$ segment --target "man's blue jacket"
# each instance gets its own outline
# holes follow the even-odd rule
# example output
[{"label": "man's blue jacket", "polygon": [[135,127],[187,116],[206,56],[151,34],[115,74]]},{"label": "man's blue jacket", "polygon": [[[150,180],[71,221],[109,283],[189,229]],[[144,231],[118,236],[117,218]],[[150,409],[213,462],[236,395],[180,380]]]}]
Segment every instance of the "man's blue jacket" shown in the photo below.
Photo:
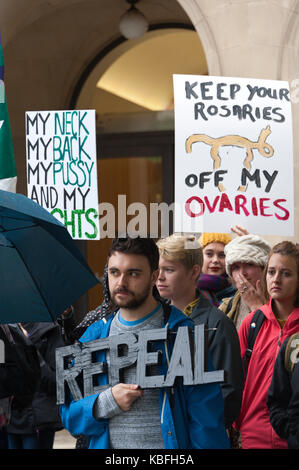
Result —
[{"label": "man's blue jacket", "polygon": [[[176,385],[172,390],[168,388],[159,388],[159,402],[161,421],[161,428],[165,449],[229,449],[229,442],[224,424],[224,411],[223,400],[219,384],[205,384],[192,386]],[[60,407],[61,418],[64,426],[72,435],[85,435],[89,437],[89,449],[109,449],[109,419],[96,420],[93,415],[93,409],[98,393],[77,401],[73,401]],[[81,343],[108,337],[113,315],[106,320],[101,320],[91,325],[80,339]],[[167,325],[162,325],[174,332],[181,326],[194,327],[193,321],[172,305]],[[168,368],[167,360],[171,355],[171,346],[169,341],[162,342],[155,341],[157,348],[162,350],[162,362],[159,368],[159,373],[166,375]],[[99,378],[99,386],[108,384],[108,375],[103,373]],[[99,351],[97,361],[105,362],[105,351]],[[138,448],[138,441],[135,446]]]}]

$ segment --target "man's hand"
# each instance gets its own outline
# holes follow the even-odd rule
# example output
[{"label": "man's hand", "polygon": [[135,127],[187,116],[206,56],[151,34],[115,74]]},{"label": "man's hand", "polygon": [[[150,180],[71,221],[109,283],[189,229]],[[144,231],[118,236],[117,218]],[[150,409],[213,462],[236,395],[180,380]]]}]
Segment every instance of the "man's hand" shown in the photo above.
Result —
[{"label": "man's hand", "polygon": [[134,401],[143,395],[143,391],[139,387],[138,385],[134,384],[126,384],[120,383],[112,387],[112,394],[116,402],[120,408],[124,411],[129,411]]}]

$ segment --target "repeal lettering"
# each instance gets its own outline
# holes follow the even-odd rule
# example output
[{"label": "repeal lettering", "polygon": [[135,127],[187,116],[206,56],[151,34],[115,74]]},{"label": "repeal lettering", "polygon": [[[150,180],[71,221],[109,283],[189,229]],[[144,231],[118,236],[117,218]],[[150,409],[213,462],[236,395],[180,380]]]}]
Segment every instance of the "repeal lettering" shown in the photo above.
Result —
[{"label": "repeal lettering", "polygon": [[[143,389],[149,388],[172,387],[175,383],[177,377],[181,377],[185,385],[192,385],[212,383],[220,383],[225,381],[225,374],[224,370],[208,371],[208,331],[205,325],[196,325],[193,332],[188,326],[179,327],[176,334],[164,328],[152,330],[141,331],[138,336],[132,333],[117,335],[84,343],[79,343],[56,349],[57,404],[63,404],[65,400],[65,385],[67,385],[75,401],[99,392],[122,381],[122,375],[125,369],[136,364],[136,383]],[[152,375],[152,368],[161,365],[162,355],[159,346],[165,342],[170,343],[171,335],[175,336],[172,352],[166,376],[162,375]],[[108,372],[108,384],[104,385],[98,385],[95,380],[97,376]],[[104,353],[108,349],[110,353],[110,366],[108,371]],[[83,385],[83,391],[79,384],[80,380]],[[100,356],[103,361],[98,361]]]}]

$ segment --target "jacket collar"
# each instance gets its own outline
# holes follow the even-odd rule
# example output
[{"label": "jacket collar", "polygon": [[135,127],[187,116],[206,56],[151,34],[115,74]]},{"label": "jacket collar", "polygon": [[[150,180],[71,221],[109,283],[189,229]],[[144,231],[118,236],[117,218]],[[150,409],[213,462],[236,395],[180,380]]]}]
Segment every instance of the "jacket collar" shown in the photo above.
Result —
[{"label": "jacket collar", "polygon": [[[290,314],[286,322],[285,326],[287,325],[288,328],[291,328],[296,325],[293,324],[299,325],[299,308],[294,308],[294,309]],[[273,320],[277,321],[276,317],[272,309],[272,298],[270,298],[269,302],[262,306],[261,309],[268,320],[273,321]]]},{"label": "jacket collar", "polygon": [[[168,321],[167,327],[172,330],[176,330],[181,324],[186,322],[186,319],[188,322],[188,317],[180,310],[176,307],[172,305],[172,306],[168,305],[171,309]],[[107,319],[104,320],[104,325],[103,336],[105,333],[109,334],[109,330],[113,319],[116,312],[115,313],[110,315]],[[162,328],[166,326],[163,320]],[[192,323],[190,319],[190,323]]]}]

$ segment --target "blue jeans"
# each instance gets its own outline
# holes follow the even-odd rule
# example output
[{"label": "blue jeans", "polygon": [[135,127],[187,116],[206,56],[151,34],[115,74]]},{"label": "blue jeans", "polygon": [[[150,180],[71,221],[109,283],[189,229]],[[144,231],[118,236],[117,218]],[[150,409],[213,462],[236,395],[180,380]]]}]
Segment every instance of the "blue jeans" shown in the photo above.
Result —
[{"label": "blue jeans", "polygon": [[8,433],[8,448],[11,449],[52,449],[54,441],[55,431],[46,430],[30,434],[16,434]]}]

